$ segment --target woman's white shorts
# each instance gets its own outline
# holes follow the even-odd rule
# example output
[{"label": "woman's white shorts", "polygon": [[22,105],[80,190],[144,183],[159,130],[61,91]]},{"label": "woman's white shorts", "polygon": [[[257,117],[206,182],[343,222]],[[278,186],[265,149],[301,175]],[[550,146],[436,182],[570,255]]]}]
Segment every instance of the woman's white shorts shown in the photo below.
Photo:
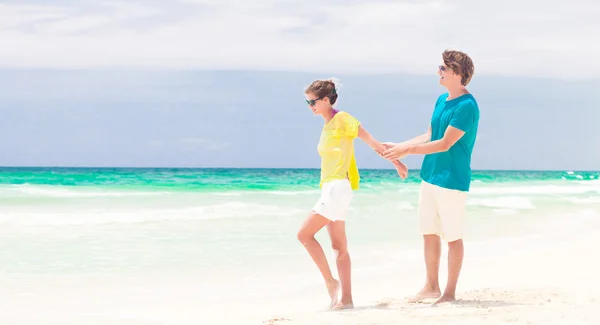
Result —
[{"label": "woman's white shorts", "polygon": [[332,221],[345,221],[348,213],[353,196],[353,191],[350,183],[348,179],[344,179],[342,180],[335,180],[327,182],[322,185],[322,191],[319,199],[313,208],[313,211]]}]

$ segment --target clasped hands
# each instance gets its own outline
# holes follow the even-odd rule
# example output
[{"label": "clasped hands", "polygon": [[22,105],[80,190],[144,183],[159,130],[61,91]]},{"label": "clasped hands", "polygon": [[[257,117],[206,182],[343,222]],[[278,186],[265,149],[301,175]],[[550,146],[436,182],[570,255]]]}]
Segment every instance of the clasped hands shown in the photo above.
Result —
[{"label": "clasped hands", "polygon": [[377,154],[386,159],[392,161],[396,160],[401,159],[409,154],[409,150],[411,146],[407,144],[401,143],[386,142],[381,144],[387,149],[383,152],[377,151]]}]

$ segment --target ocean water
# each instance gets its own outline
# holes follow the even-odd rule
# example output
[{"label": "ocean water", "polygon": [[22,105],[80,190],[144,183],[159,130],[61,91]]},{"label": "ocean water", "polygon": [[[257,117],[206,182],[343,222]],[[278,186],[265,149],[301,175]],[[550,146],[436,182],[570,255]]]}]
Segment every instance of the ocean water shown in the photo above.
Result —
[{"label": "ocean water", "polygon": [[[220,290],[228,283],[233,288],[222,299],[230,299],[233,293],[247,298],[266,293],[268,285],[278,287],[283,280],[292,291],[307,283],[322,283],[317,271],[296,237],[296,233],[319,195],[319,171],[303,169],[170,169],[80,168],[0,168],[0,278],[48,276],[114,276],[162,275],[190,277],[205,291]],[[514,243],[533,242],[546,234],[575,233],[597,222],[600,217],[600,171],[473,171],[472,189],[468,199],[466,243]],[[420,238],[417,233],[417,201],[420,178],[414,169],[404,182],[391,170],[361,170],[361,189],[356,192],[347,224],[348,238],[356,278],[376,273],[390,263],[420,262]],[[328,236],[324,230],[317,236],[330,255]],[[211,300],[219,296],[211,293]]]}]

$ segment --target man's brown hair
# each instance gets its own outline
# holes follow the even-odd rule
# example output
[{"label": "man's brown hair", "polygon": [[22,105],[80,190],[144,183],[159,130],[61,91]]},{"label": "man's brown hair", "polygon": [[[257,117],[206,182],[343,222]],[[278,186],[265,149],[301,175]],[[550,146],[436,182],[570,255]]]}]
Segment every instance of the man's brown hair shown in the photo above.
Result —
[{"label": "man's brown hair", "polygon": [[452,69],[454,73],[461,76],[461,83],[464,87],[470,82],[473,76],[474,72],[474,65],[472,59],[465,53],[460,51],[450,50],[445,50],[442,55],[444,63],[448,68]]}]

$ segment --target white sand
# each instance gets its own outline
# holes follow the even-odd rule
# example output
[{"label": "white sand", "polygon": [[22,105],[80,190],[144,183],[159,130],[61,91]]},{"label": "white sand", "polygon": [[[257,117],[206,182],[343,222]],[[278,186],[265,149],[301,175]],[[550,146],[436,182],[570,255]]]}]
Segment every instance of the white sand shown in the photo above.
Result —
[{"label": "white sand", "polygon": [[[543,244],[533,241],[491,246],[477,246],[467,243],[465,261],[459,285],[459,304],[434,307],[424,303],[410,304],[404,302],[403,297],[414,293],[423,282],[423,266],[419,263],[409,270],[370,279],[358,277],[354,285],[356,309],[338,312],[326,311],[327,299],[325,290],[320,287],[308,288],[312,294],[306,295],[277,297],[273,300],[250,300],[245,302],[221,300],[209,302],[200,282],[192,277],[177,277],[171,278],[147,276],[126,278],[113,276],[77,277],[14,277],[0,279],[0,323],[9,325],[54,324],[66,325],[75,324],[135,325],[180,324],[258,324],[297,325],[341,324],[352,325],[425,324],[600,324],[600,267],[596,259],[600,256],[600,230],[586,234],[558,235]],[[445,272],[440,276],[445,284]]]},{"label": "white sand", "polygon": [[[600,264],[597,260],[600,255],[600,231],[593,231],[587,234],[582,234],[576,238],[555,237],[556,241],[541,245],[531,241],[531,246],[500,255],[492,253],[484,259],[469,260],[469,250],[466,251],[466,259],[459,284],[458,303],[432,306],[431,302],[411,304],[405,302],[404,297],[416,292],[423,280],[422,274],[414,274],[400,281],[405,287],[397,287],[397,294],[362,305],[353,310],[312,313],[299,313],[292,315],[278,315],[263,322],[265,324],[322,324],[371,325],[404,324],[588,324],[600,324]],[[394,286],[399,285],[394,280]]]}]

